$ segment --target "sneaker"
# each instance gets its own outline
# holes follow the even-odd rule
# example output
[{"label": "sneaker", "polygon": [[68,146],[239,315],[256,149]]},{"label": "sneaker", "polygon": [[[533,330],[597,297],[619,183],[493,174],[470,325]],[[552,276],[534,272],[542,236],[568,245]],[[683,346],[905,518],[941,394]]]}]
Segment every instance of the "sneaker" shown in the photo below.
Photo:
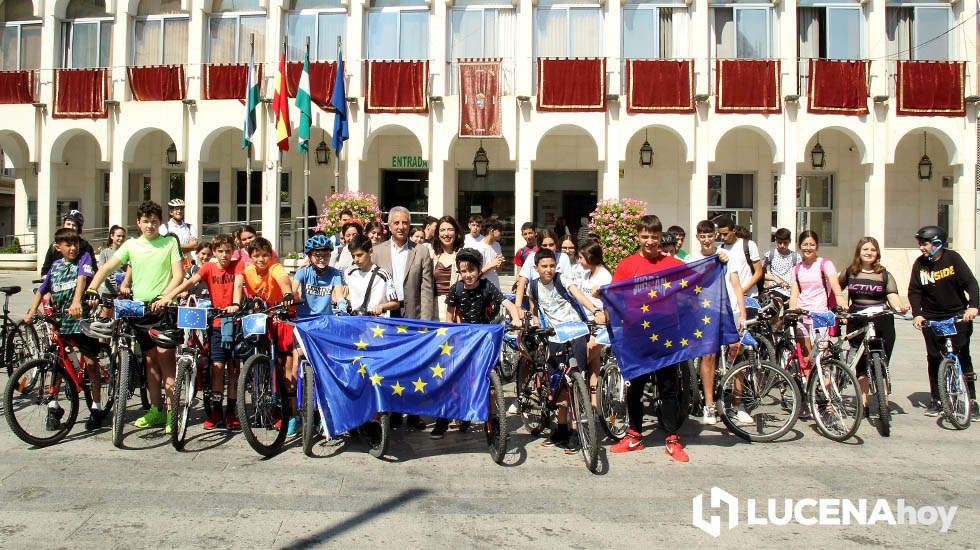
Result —
[{"label": "sneaker", "polygon": [[683,462],[689,462],[689,457],[682,446],[680,439],[677,435],[667,436],[666,443],[665,453],[676,461]]},{"label": "sneaker", "polygon": [[85,429],[90,431],[98,429],[102,426],[102,423],[106,413],[100,409],[98,410],[91,410],[89,419],[85,422]]},{"label": "sneaker", "polygon": [[289,419],[287,426],[287,437],[291,437],[295,436],[298,431],[301,424],[300,417],[294,416]]},{"label": "sneaker", "polygon": [[220,412],[212,409],[209,415],[207,420],[204,421],[203,426],[204,430],[211,430],[219,428],[223,426],[223,421],[221,417]]},{"label": "sneaker", "polygon": [[753,417],[748,414],[742,405],[739,405],[735,411],[735,421],[740,424],[752,424],[754,421]]},{"label": "sneaker", "polygon": [[150,409],[143,416],[134,422],[134,426],[138,428],[153,428],[162,427],[167,424],[167,415],[155,406],[151,405]]},{"label": "sneaker", "polygon": [[47,412],[46,427],[48,431],[58,431],[61,427],[61,419],[65,413],[64,409],[60,407],[52,408],[49,407]]},{"label": "sneaker", "polygon": [[639,451],[645,448],[641,440],[642,438],[641,434],[631,429],[629,429],[623,438],[618,442],[610,447],[610,452],[617,453],[623,453],[633,451]]},{"label": "sneaker", "polygon": [[972,411],[969,419],[973,422],[980,422],[980,403],[974,400],[971,405]]},{"label": "sneaker", "polygon": [[436,425],[435,426],[430,434],[430,439],[437,440],[443,439],[445,434],[449,427],[449,421],[441,419],[436,421]]},{"label": "sneaker", "polygon": [[563,450],[564,454],[569,455],[577,454],[581,449],[579,439],[577,433],[573,431],[570,435],[567,440],[557,445]]},{"label": "sneaker", "polygon": [[714,405],[707,405],[703,407],[703,412],[702,423],[706,425],[714,425],[716,422],[716,410]]},{"label": "sneaker", "polygon": [[231,411],[226,411],[224,417],[224,424],[227,429],[232,430],[238,430],[241,428],[241,424],[235,412]]},{"label": "sneaker", "polygon": [[518,414],[519,411],[516,399],[515,401],[511,402],[507,409],[506,413],[512,415]]},{"label": "sneaker", "polygon": [[938,402],[934,400],[927,406],[923,414],[928,417],[938,417],[941,413],[941,408]]},{"label": "sneaker", "polygon": [[461,421],[458,429],[460,433],[467,433],[469,430],[471,426],[471,422],[469,421]]},{"label": "sneaker", "polygon": [[275,430],[280,430],[282,425],[282,421],[283,420],[279,419],[275,422],[274,427]]},{"label": "sneaker", "polygon": [[172,432],[173,421],[172,423],[173,417],[172,412],[168,411],[166,415],[166,422],[164,431],[166,435]]}]

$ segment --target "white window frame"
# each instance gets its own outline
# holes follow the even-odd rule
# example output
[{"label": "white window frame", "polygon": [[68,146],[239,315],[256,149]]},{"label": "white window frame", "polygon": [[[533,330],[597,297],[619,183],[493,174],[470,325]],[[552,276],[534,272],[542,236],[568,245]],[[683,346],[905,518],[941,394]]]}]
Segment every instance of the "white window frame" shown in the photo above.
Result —
[{"label": "white window frame", "polygon": [[[831,235],[827,236],[825,231],[820,231],[821,241],[830,246],[837,245],[837,226],[838,218],[835,211],[837,200],[836,174],[832,172],[804,172],[797,175],[796,218],[796,227],[797,235],[806,229],[813,229],[811,217],[813,213],[829,214],[831,222]],[[828,194],[830,205],[826,206],[813,206],[808,204],[810,196],[808,190],[809,182],[806,178],[827,179],[830,187]]]},{"label": "white window frame", "polygon": [[[544,5],[538,4],[534,9],[534,19],[532,23],[532,29],[536,29],[537,15],[543,11],[565,11],[566,27],[566,48],[564,57],[578,57],[569,54],[573,47],[573,43],[571,35],[569,22],[570,14],[573,10],[598,10],[602,24],[600,24],[600,34],[599,38],[600,50],[597,57],[603,57],[605,53],[604,50],[604,32],[605,18],[602,11],[602,5],[598,3],[591,4],[561,3]],[[538,48],[536,36],[532,37],[532,46],[534,59],[539,58]]]},{"label": "white window frame", "polygon": [[[845,2],[812,2],[814,3],[799,4],[796,8],[817,8],[825,10],[824,20],[826,22],[822,30],[823,38],[828,47],[831,42],[830,37],[829,10],[835,10],[856,11],[861,21],[859,43],[860,41],[860,50],[856,59],[866,59],[868,54],[867,51],[867,19],[862,4],[858,4]],[[827,59],[837,59],[828,56]]]},{"label": "white window frame", "polygon": [[[485,11],[492,10],[498,15],[498,25],[499,23],[499,12],[502,10],[509,10],[513,11],[516,9],[510,4],[494,4],[490,3],[485,5],[470,5],[450,8],[448,15],[448,20],[447,47],[446,51],[449,52],[449,58],[451,62],[463,58],[456,54],[452,48],[454,31],[453,24],[453,16],[455,13],[471,11],[478,11],[482,13],[481,22],[481,42],[485,47],[486,41]],[[484,51],[481,57],[500,57],[499,55],[489,56]],[[508,29],[512,32],[514,29]]]},{"label": "white window frame", "polygon": [[[683,10],[685,17],[689,9],[687,4],[683,3],[669,2],[658,3],[648,2],[642,3],[630,3],[624,4],[622,8],[623,14],[620,25],[620,53],[625,52],[626,39],[625,24],[625,13],[631,11],[652,10],[657,12],[657,16],[654,19],[654,28],[650,30],[650,35],[657,38],[653,40],[655,48],[655,59],[663,58],[660,49],[660,10],[664,9]],[[679,14],[675,10],[673,14],[675,17]],[[623,55],[624,60],[627,57]]]},{"label": "white window frame", "polygon": [[319,43],[319,29],[320,31],[319,19],[320,15],[344,15],[344,32],[346,35],[347,25],[347,10],[343,7],[331,7],[329,8],[307,8],[299,10],[288,11],[283,19],[283,33],[284,37],[288,26],[287,22],[290,17],[314,17],[314,24],[313,34],[311,37],[311,62],[332,61],[336,58],[324,59],[320,59],[318,47]]},{"label": "white window frame", "polygon": [[756,3],[741,2],[739,3],[714,3],[708,4],[712,11],[711,36],[710,46],[712,51],[712,57],[717,57],[717,39],[716,34],[717,30],[714,20],[715,8],[732,9],[732,22],[735,27],[733,34],[734,43],[732,47],[735,53],[735,59],[751,59],[740,57],[738,51],[738,11],[753,9],[766,9],[767,52],[765,56],[758,59],[771,59],[777,57],[778,45],[774,37],[775,28],[777,21],[774,4],[762,2]]},{"label": "white window frame", "polygon": [[[947,28],[952,29],[954,22],[954,16],[951,3],[942,2],[914,2],[888,1],[886,4],[886,34],[888,21],[887,14],[887,10],[891,8],[909,8],[913,10],[912,34],[914,39],[917,35],[915,22],[919,19],[917,15],[920,9],[942,9],[946,10],[947,18]],[[955,59],[957,55],[956,48],[956,43],[953,32],[948,32],[945,36],[947,43],[947,57],[942,61],[947,61]],[[909,60],[921,60],[917,55],[919,48],[914,44],[910,44],[909,49]]]},{"label": "white window frame", "polygon": [[189,33],[190,17],[188,14],[153,14],[155,15],[140,16],[136,18],[132,28],[131,40],[132,48],[130,59],[133,66],[136,66],[136,26],[135,22],[157,22],[160,26],[160,35],[158,51],[159,51],[159,58],[156,65],[164,65],[165,29],[167,20],[182,20],[187,21]]},{"label": "white window frame", "polygon": [[17,42],[16,64],[16,68],[6,70],[25,70],[22,65],[23,63],[23,57],[22,53],[23,42],[22,33],[23,27],[34,26],[42,27],[44,21],[40,20],[23,20],[21,21],[11,21],[3,23],[4,32],[8,32],[12,29],[16,29],[17,35],[16,44]]},{"label": "white window frame", "polygon": [[98,44],[100,58],[101,56],[101,50],[103,26],[102,22],[109,22],[110,45],[105,66],[97,65],[98,68],[108,67],[112,65],[112,58],[111,35],[114,25],[114,17],[86,17],[82,18],[68,19],[62,22],[62,42],[63,46],[62,50],[63,54],[62,68],[76,68],[70,63],[73,58],[73,41],[71,38],[75,25],[97,23],[96,43]]},{"label": "white window frame", "polygon": [[[216,14],[211,14],[208,19],[207,46],[207,55],[208,63],[213,63],[211,55],[211,43],[212,45],[211,34],[212,30],[210,22],[214,19],[236,19],[235,45],[236,58],[234,63],[238,64],[247,63],[248,60],[238,59],[238,54],[241,50],[241,18],[253,16],[261,16],[266,18],[265,22],[268,26],[268,15],[265,11],[259,10],[249,10],[251,11],[233,12],[223,12]],[[263,55],[260,51],[259,59],[262,59]]]},{"label": "white window frame", "polygon": [[[401,56],[401,27],[402,23],[401,12],[427,12],[429,16],[426,21],[427,27],[427,32],[431,37],[431,11],[429,7],[425,5],[412,5],[410,6],[390,6],[378,8],[371,8],[367,10],[367,14],[376,13],[398,13],[396,20],[396,34],[395,39],[398,45],[398,60],[409,60]],[[426,44],[426,55],[425,60],[429,59],[431,55],[429,44]],[[375,60],[368,55],[367,43],[365,41],[365,58],[369,60]],[[364,32],[363,40],[368,40],[370,35],[370,31]],[[364,19],[366,23],[369,24],[370,15]]]}]

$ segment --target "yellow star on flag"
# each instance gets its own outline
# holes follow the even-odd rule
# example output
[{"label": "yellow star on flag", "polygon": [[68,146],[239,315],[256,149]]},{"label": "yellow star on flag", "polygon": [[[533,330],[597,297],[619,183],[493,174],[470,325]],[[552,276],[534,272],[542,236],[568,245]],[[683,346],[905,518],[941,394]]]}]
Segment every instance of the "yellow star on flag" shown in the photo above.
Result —
[{"label": "yellow star on flag", "polygon": [[672,347],[672,342],[669,340],[667,340],[664,344],[665,348],[669,348]]},{"label": "yellow star on flag", "polygon": [[665,281],[663,284],[664,288],[671,288],[671,282],[669,281]]},{"label": "yellow star on flag", "polygon": [[689,343],[690,342],[686,339],[682,338],[680,341],[681,345],[683,346],[687,346]]},{"label": "yellow star on flag", "polygon": [[703,334],[702,331],[699,330],[695,330],[694,335],[698,338],[702,338]]},{"label": "yellow star on flag", "polygon": [[649,312],[649,307],[647,304],[643,304],[641,308],[641,311],[645,313],[648,312]]},{"label": "yellow star on flag", "polygon": [[647,294],[652,298],[656,298],[657,296],[657,292],[655,289],[651,289],[649,293]]},{"label": "yellow star on flag", "polygon": [[358,349],[361,350],[368,348],[368,344],[362,340],[364,339],[362,338],[355,344]]},{"label": "yellow star on flag", "polygon": [[384,330],[380,325],[375,325],[375,326],[371,328],[371,329],[373,333],[373,337],[379,337],[383,338]]},{"label": "yellow star on flag", "polygon": [[437,363],[434,367],[430,367],[433,373],[433,378],[444,378],[443,373],[446,370]]},{"label": "yellow star on flag", "polygon": [[362,356],[357,356],[352,359],[352,364],[356,363],[361,359],[364,357]]},{"label": "yellow star on flag", "polygon": [[689,283],[685,280],[687,279],[682,279],[680,282],[680,284],[681,288],[685,288],[687,287]]},{"label": "yellow star on flag", "polygon": [[397,380],[396,383],[390,387],[394,390],[392,395],[397,395],[401,396],[405,388],[405,387],[401,386],[399,382]]},{"label": "yellow star on flag", "polygon": [[427,384],[427,382],[422,381],[422,380],[420,376],[417,380],[412,382],[414,386],[414,391],[424,393],[424,389]]},{"label": "yellow star on flag", "polygon": [[704,316],[702,320],[705,325],[710,324],[711,319],[707,316]]},{"label": "yellow star on flag", "polygon": [[418,329],[418,333],[423,334],[428,333],[430,329],[428,328],[420,328],[422,329]]},{"label": "yellow star on flag", "polygon": [[447,328],[438,328],[436,332],[437,335],[440,336],[446,335],[446,334],[448,330]]},{"label": "yellow star on flag", "polygon": [[406,326],[397,326],[396,329],[397,329],[397,333],[406,333],[407,335],[407,331],[408,327]]},{"label": "yellow star on flag", "polygon": [[659,337],[657,334],[653,334],[650,336],[650,340],[653,342],[654,342],[658,341]]},{"label": "yellow star on flag", "polygon": [[364,363],[361,363],[359,368],[357,372],[364,378],[365,377],[367,372]]},{"label": "yellow star on flag", "polygon": [[453,346],[449,345],[447,340],[444,344],[440,346],[441,350],[441,355],[451,355],[451,352],[453,348]]},{"label": "yellow star on flag", "polygon": [[700,294],[702,292],[702,288],[701,287],[696,285],[694,289],[694,290],[696,294]]},{"label": "yellow star on flag", "polygon": [[706,299],[702,301],[702,306],[706,308],[709,307],[710,307],[711,302],[707,299]]},{"label": "yellow star on flag", "polygon": [[642,323],[642,327],[645,329],[649,328],[650,324],[650,322],[648,321],[643,321]]},{"label": "yellow star on flag", "polygon": [[373,385],[380,385],[383,378],[383,377],[376,373],[369,377]]}]

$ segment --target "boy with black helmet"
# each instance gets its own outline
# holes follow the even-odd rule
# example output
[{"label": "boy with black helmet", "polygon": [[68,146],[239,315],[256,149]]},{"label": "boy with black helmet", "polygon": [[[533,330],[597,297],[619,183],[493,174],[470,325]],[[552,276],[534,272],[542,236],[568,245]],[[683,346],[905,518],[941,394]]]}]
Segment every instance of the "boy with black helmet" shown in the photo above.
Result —
[{"label": "boy with black helmet", "polygon": [[[945,229],[937,226],[926,226],[919,229],[914,236],[917,240],[922,255],[916,259],[912,267],[908,291],[909,300],[914,317],[913,325],[921,331],[927,320],[943,320],[962,314],[964,323],[953,338],[953,344],[967,378],[970,395],[974,402],[974,408],[971,414],[973,421],[980,421],[976,404],[972,361],[968,345],[973,332],[972,320],[977,316],[980,299],[977,280],[966,263],[958,253],[945,247],[948,236]],[[926,346],[931,402],[924,413],[928,416],[938,416],[939,412],[937,374],[944,352],[943,338],[928,330],[922,330]]]},{"label": "boy with black helmet", "polygon": [[[84,218],[81,212],[77,209],[73,209],[66,213],[62,219],[62,227],[74,230],[79,234],[79,257],[87,253],[94,259],[96,255],[90,243],[80,236],[84,223]],[[41,274],[43,276],[47,274],[51,268],[52,264],[63,257],[61,253],[57,250],[53,242],[46,254],[42,265]]]}]

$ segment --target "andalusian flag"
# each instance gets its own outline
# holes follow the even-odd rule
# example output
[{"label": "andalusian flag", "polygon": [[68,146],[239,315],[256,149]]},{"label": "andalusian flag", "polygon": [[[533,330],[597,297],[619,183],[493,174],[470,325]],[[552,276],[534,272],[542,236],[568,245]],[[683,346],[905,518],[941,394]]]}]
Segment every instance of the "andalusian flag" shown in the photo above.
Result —
[{"label": "andalusian flag", "polygon": [[300,121],[298,131],[298,148],[304,153],[308,152],[311,125],[312,119],[309,68],[309,52],[307,51],[296,94],[295,104],[300,113]]},{"label": "andalusian flag", "polygon": [[252,142],[252,137],[256,129],[256,111],[257,107],[260,102],[260,91],[259,84],[254,63],[254,48],[251,53],[247,71],[247,83],[245,101],[245,116],[243,125],[242,144],[242,149],[247,149]]},{"label": "andalusian flag", "polygon": [[280,59],[279,68],[275,78],[274,91],[272,106],[276,124],[276,138],[279,149],[287,152],[289,148],[289,139],[291,131],[289,116],[285,53],[283,53]]}]

